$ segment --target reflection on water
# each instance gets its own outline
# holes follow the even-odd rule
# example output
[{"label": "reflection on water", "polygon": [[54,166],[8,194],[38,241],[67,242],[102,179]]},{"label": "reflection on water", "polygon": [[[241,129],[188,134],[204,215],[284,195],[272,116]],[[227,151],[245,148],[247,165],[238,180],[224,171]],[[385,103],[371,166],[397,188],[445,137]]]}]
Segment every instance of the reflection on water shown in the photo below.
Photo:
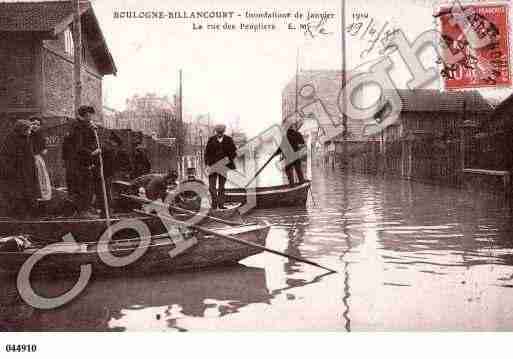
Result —
[{"label": "reflection on water", "polygon": [[[313,195],[306,209],[261,210],[253,212],[248,220],[264,218],[274,224],[268,238],[267,246],[298,256],[302,256],[338,270],[337,274],[327,275],[320,269],[292,260],[265,253],[247,259],[237,266],[188,273],[160,274],[145,277],[100,279],[93,282],[79,298],[59,310],[43,311],[32,309],[20,300],[13,285],[4,279],[0,287],[0,326],[5,330],[89,330],[112,331],[139,330],[331,330],[350,331],[375,330],[513,330],[513,266],[512,213],[500,199],[452,189],[399,180],[315,170],[313,181]],[[36,287],[39,293],[54,295],[72,287],[72,281],[39,282]],[[280,175],[267,174],[262,181],[274,182]]]}]

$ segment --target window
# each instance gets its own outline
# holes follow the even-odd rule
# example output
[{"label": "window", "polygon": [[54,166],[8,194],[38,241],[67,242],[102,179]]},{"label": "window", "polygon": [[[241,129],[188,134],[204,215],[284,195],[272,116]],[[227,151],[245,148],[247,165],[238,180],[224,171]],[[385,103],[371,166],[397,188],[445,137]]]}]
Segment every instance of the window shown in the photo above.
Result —
[{"label": "window", "polygon": [[67,55],[73,56],[74,54],[74,45],[72,33],[70,28],[67,28],[64,33],[65,47],[65,51]]}]

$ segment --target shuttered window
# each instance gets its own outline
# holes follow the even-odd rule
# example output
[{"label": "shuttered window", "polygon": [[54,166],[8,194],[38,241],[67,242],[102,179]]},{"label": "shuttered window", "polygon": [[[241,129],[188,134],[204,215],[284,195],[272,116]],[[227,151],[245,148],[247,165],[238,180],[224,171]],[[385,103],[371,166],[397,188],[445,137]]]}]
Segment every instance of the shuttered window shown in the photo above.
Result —
[{"label": "shuttered window", "polygon": [[70,28],[69,28],[64,31],[65,46],[65,51],[68,55],[73,56],[74,54],[74,45],[72,33]]}]

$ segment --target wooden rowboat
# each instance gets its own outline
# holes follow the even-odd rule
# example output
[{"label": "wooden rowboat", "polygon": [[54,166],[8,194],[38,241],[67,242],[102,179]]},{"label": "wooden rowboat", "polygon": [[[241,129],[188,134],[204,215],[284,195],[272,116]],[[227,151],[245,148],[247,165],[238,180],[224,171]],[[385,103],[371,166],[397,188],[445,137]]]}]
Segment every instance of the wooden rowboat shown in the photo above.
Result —
[{"label": "wooden rowboat", "polygon": [[[76,242],[97,242],[107,230],[106,220],[103,218],[57,218],[41,220],[42,219],[26,219],[0,218],[0,236],[7,236],[15,234],[20,234],[31,235],[45,242],[56,242],[61,241],[66,235],[71,234]],[[114,214],[111,220],[111,226],[119,227],[123,223],[129,226],[135,226],[139,223],[144,223],[149,230],[151,235],[158,235],[163,233],[167,233],[167,226],[158,218],[151,216],[137,214],[131,213]],[[112,236],[113,239],[132,238],[138,237],[140,234],[133,229],[126,228],[115,232]],[[219,218],[230,218],[238,213],[238,207],[232,207],[222,212],[214,212]],[[184,214],[179,215],[174,213],[171,215],[178,220],[186,220],[191,217]]]},{"label": "wooden rowboat", "polygon": [[[206,216],[212,217],[225,220],[230,220],[237,219],[241,216],[239,210],[242,206],[242,203],[230,203],[226,205],[226,209],[209,209],[205,211]],[[191,216],[183,212],[176,210],[170,210],[171,215],[176,219],[184,221],[192,217]],[[206,217],[199,223],[204,224],[212,222]],[[196,210],[191,211],[198,212],[197,208]],[[184,209],[188,210],[187,208]]]},{"label": "wooden rowboat", "polygon": [[[17,234],[31,235],[43,241],[50,242],[61,242],[66,235],[71,234],[76,242],[94,242],[98,241],[107,229],[106,219],[102,218],[57,218],[45,220],[35,219],[23,219],[0,218],[0,236],[7,236]],[[166,227],[159,218],[131,213],[117,214],[111,218],[111,226],[119,226],[122,222],[130,226],[134,226],[141,222],[145,224],[152,235],[156,235],[166,233]],[[132,229],[124,229],[113,233],[112,239],[130,238],[139,237],[138,233]]]},{"label": "wooden rowboat", "polygon": [[225,202],[239,202],[246,203],[248,194],[256,196],[256,208],[260,209],[265,208],[292,207],[305,207],[306,205],[308,194],[311,184],[310,180],[300,184],[292,186],[287,185],[267,187],[261,187],[244,189],[240,188],[227,188],[225,191]]},{"label": "wooden rowboat", "polygon": [[[114,202],[125,211],[127,210],[138,209],[141,207],[141,203],[147,201],[146,199],[139,197],[131,183],[122,181],[117,181],[113,183],[116,186]],[[241,202],[227,204],[225,209],[210,209],[204,213],[207,216],[226,220],[235,218],[237,219],[240,214],[239,208],[243,206]],[[173,207],[180,207],[188,211],[192,211],[196,212],[200,211],[201,202],[201,198],[197,197],[190,199],[190,203],[183,202],[177,203],[173,203]],[[170,210],[173,217],[179,220],[185,220],[191,217],[183,212]],[[200,222],[204,224],[209,222],[209,218],[205,218]],[[140,177],[143,178],[150,175]]]},{"label": "wooden rowboat", "polygon": [[[94,274],[114,274],[135,272],[139,273],[187,270],[191,270],[220,265],[234,264],[247,257],[258,254],[263,250],[193,230],[189,230],[182,236],[156,236],[149,238],[147,243],[138,238],[108,241],[107,247],[101,246],[98,242],[76,243],[60,242],[47,246],[31,242],[21,251],[0,251],[0,271],[15,274],[28,259],[37,252],[39,255],[44,254],[34,267],[32,274],[46,274],[59,275],[79,272],[81,265],[91,264]],[[223,235],[228,235],[255,244],[265,246],[266,240],[270,227],[267,223],[234,227],[227,227],[216,231]],[[104,263],[100,254],[109,254],[116,257],[125,257],[133,253],[138,246],[144,249],[144,254],[137,260],[132,263],[119,267],[114,267]]]}]

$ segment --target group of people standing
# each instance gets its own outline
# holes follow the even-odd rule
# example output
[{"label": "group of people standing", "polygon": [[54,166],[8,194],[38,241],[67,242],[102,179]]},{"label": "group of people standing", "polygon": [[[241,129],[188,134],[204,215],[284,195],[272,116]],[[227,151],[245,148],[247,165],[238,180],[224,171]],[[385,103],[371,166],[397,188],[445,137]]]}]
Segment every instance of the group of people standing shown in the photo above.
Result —
[{"label": "group of people standing", "polygon": [[[111,183],[116,173],[122,170],[130,171],[129,176],[141,176],[151,171],[151,164],[142,146],[136,146],[132,168],[130,158],[122,149],[122,140],[113,132],[100,142],[93,119],[96,113],[92,106],[81,106],[77,112],[77,117],[63,141],[62,156],[66,173],[67,197],[66,204],[61,204],[64,213],[88,217],[97,216],[97,209],[104,215],[106,211],[104,197],[111,204]],[[45,140],[41,133],[41,118],[33,117],[28,120],[17,120],[0,149],[0,191],[3,198],[3,215],[17,218],[43,216],[48,208],[45,204],[50,203],[55,195],[44,159],[47,150]],[[103,161],[103,167],[100,166],[100,154]],[[107,188],[103,193],[103,180]]]},{"label": "group of people standing", "polygon": [[0,149],[0,186],[2,194],[4,210],[11,215],[22,217],[33,215],[36,210],[38,201],[45,201],[52,198],[52,188],[48,172],[43,157],[47,150],[45,141],[40,132],[42,119],[38,117],[32,117],[27,120],[16,120],[13,129]]},{"label": "group of people standing", "polygon": [[[97,215],[97,210],[104,216],[111,201],[111,184],[116,172],[126,165],[131,168],[131,178],[137,178],[149,173],[151,169],[151,164],[142,145],[136,145],[132,162],[122,150],[122,140],[113,131],[100,145],[100,139],[93,119],[96,114],[93,106],[81,106],[77,112],[77,117],[63,142],[62,153],[66,174],[67,194],[74,214],[87,217]],[[41,133],[42,118],[33,117],[28,120],[17,120],[12,131],[7,137],[0,151],[0,189],[8,216],[16,217],[37,216],[41,208],[39,204],[52,199],[52,187],[44,159],[47,150],[45,140]],[[236,169],[234,160],[237,156],[237,149],[233,139],[225,134],[226,125],[216,125],[214,136],[210,137],[206,146],[204,156],[207,169],[212,208],[225,209],[225,186],[229,171]],[[176,182],[177,173],[171,173],[148,182],[147,186],[150,197],[161,197],[168,185]],[[288,128],[284,137],[294,153],[301,150],[305,141],[293,123]],[[294,184],[294,171],[300,183],[305,181],[299,157],[286,162],[285,169],[290,185]],[[288,155],[281,145],[274,155],[282,154],[286,159]]]}]

